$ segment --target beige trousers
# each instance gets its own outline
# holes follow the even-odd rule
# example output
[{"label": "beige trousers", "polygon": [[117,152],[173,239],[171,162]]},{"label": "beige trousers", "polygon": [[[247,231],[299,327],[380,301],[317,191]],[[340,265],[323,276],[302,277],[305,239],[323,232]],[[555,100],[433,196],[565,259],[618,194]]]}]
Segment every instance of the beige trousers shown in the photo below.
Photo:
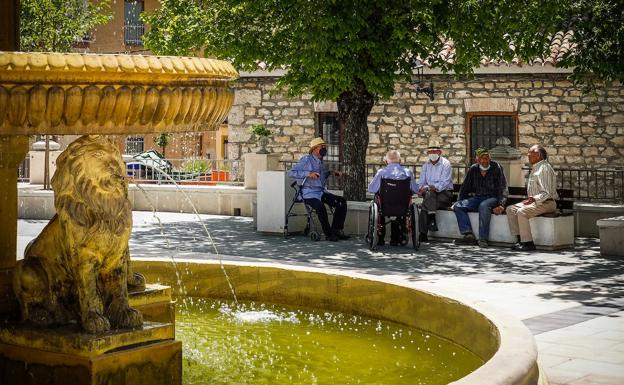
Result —
[{"label": "beige trousers", "polygon": [[506,210],[507,217],[511,234],[514,236],[520,235],[521,242],[528,242],[533,240],[530,228],[529,219],[542,214],[556,211],[556,202],[553,200],[549,200],[544,202],[539,206],[534,203],[526,205],[521,202],[507,207]]}]

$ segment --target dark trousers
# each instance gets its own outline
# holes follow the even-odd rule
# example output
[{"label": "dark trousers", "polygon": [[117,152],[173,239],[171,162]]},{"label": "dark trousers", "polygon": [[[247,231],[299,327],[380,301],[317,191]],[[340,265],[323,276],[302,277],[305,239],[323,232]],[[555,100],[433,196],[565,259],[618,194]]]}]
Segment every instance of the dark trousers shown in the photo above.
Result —
[{"label": "dark trousers", "polygon": [[[328,236],[335,232],[343,229],[347,211],[347,204],[344,198],[330,193],[324,192],[320,200],[312,198],[313,199],[304,199],[305,203],[313,208],[317,213],[317,215],[323,229],[324,234]],[[333,218],[331,227],[330,228],[326,207],[325,209],[325,204],[334,208]]]},{"label": "dark trousers", "polygon": [[421,233],[427,234],[430,221],[429,220],[429,214],[435,214],[435,211],[442,208],[446,208],[451,206],[452,192],[447,190],[442,192],[427,191],[423,197],[422,208],[419,217],[419,228]]},{"label": "dark trousers", "polygon": [[[396,219],[390,222],[391,228],[391,243],[400,243],[403,241],[403,237],[405,232],[405,217],[396,217]],[[388,217],[381,217],[384,224],[381,228],[379,232],[379,240],[383,241],[385,239],[386,229],[385,223],[386,223]]]}]

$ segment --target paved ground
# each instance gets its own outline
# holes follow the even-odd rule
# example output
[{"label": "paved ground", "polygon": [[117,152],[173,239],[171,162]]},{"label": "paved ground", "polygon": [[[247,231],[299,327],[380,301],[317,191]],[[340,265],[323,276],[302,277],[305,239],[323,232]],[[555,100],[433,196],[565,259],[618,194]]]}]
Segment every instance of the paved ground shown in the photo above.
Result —
[{"label": "paved ground", "polygon": [[[409,281],[421,281],[451,289],[468,299],[480,299],[520,318],[534,334],[538,345],[540,362],[553,385],[624,385],[624,262],[620,260],[600,257],[598,240],[580,239],[574,249],[555,252],[519,253],[503,248],[492,247],[485,249],[442,242],[425,243],[417,253],[409,247],[385,247],[376,252],[369,252],[361,238],[338,242],[313,242],[301,236],[286,240],[281,237],[255,233],[251,218],[165,213],[135,212],[131,249],[132,257],[165,256],[191,258],[214,258],[216,250],[224,260],[277,261],[281,263],[336,268],[378,275],[391,275]],[[22,249],[45,225],[46,221],[20,220],[18,224],[18,248]]]}]

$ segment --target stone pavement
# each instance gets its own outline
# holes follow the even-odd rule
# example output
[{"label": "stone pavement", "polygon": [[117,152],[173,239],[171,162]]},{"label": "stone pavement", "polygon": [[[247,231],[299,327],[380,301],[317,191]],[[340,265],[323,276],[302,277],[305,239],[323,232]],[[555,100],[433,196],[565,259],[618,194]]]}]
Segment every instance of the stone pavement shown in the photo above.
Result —
[{"label": "stone pavement", "polygon": [[[313,242],[302,236],[294,236],[287,240],[280,236],[257,234],[251,218],[171,213],[134,212],[134,227],[130,245],[132,258],[159,257],[212,259],[277,262],[285,264],[343,269],[380,276],[391,276],[410,281],[421,281],[456,292],[458,298],[484,301],[521,319],[533,333],[537,342],[540,362],[552,385],[624,385],[624,264],[621,260],[602,257],[599,252],[599,241],[594,239],[578,239],[575,249],[551,252],[521,253],[498,247],[482,249],[475,246],[459,246],[446,242],[425,243],[415,253],[410,246],[401,247],[381,246],[377,252],[370,252],[361,238],[337,242]],[[45,226],[46,221],[20,220],[18,224],[18,255],[22,255],[24,246]]]}]

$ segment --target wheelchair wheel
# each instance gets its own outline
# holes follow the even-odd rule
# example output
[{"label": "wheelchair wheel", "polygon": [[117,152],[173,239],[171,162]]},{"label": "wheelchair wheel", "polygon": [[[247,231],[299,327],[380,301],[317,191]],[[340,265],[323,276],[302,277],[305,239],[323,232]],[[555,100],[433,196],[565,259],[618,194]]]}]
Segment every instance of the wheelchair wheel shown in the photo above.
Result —
[{"label": "wheelchair wheel", "polygon": [[420,241],[419,234],[420,236],[419,225],[419,210],[416,204],[412,203],[410,206],[410,230],[412,241],[412,243],[414,250],[418,250],[420,245]]},{"label": "wheelchair wheel", "polygon": [[378,231],[377,226],[379,219],[379,213],[377,203],[373,202],[369,209],[368,230],[366,238],[370,251],[375,251],[378,243]]},{"label": "wheelchair wheel", "polygon": [[318,232],[314,231],[311,231],[310,234],[310,239],[313,241],[318,241],[320,240],[320,236]]}]

